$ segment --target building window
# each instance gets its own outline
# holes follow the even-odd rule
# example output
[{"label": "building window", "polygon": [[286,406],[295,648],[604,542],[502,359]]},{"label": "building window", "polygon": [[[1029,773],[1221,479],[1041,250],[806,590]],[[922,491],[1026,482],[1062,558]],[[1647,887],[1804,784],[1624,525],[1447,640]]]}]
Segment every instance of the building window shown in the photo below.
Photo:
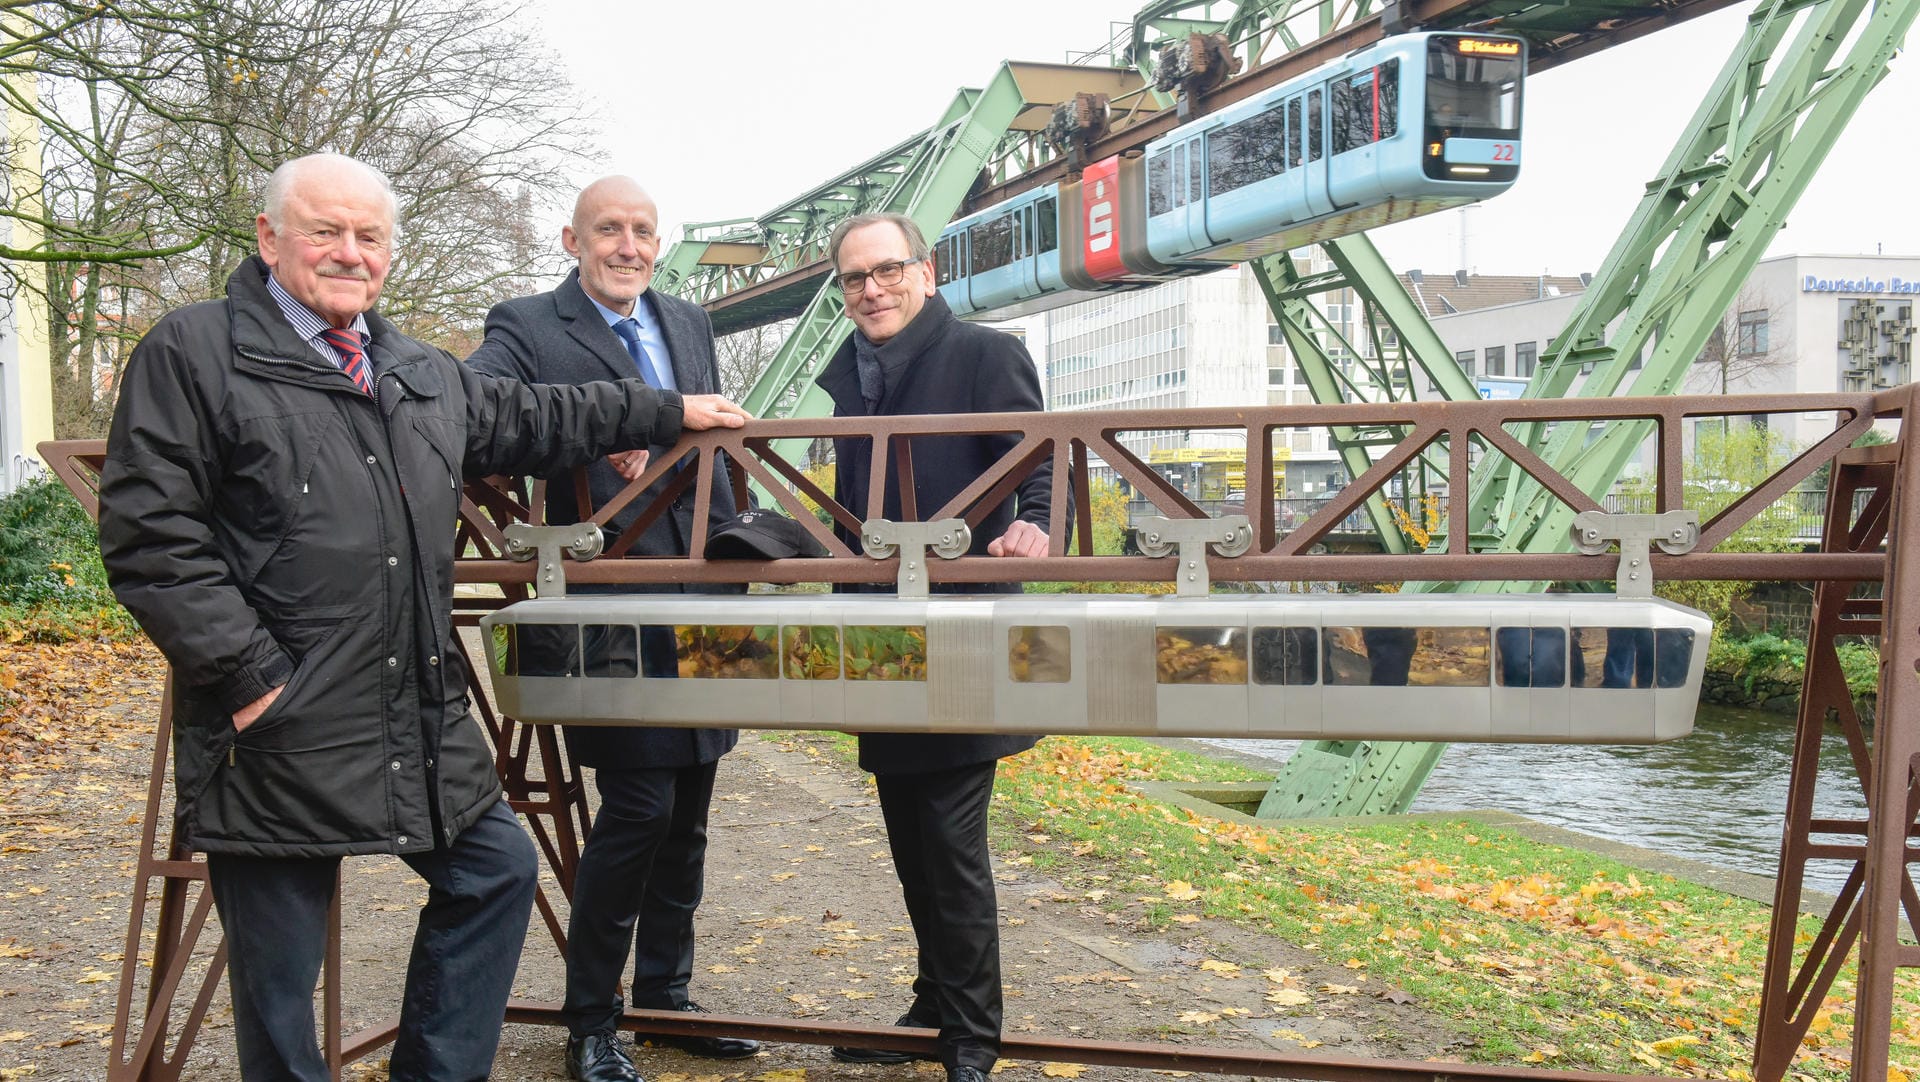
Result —
[{"label": "building window", "polygon": [[1506,371],[1505,346],[1494,346],[1485,348],[1485,375],[1492,377],[1505,377]]},{"label": "building window", "polygon": [[1769,323],[1767,310],[1740,311],[1738,318],[1738,331],[1737,352],[1741,357],[1766,354],[1769,350]]},{"label": "building window", "polygon": [[1515,376],[1524,379],[1532,379],[1537,363],[1537,343],[1532,341],[1515,344]]},{"label": "building window", "polygon": [[1475,353],[1471,350],[1456,351],[1455,358],[1461,369],[1470,379],[1475,375]]},{"label": "building window", "polygon": [[1268,378],[1269,385],[1277,385],[1286,383],[1286,370],[1282,367],[1271,367],[1267,368]]},{"label": "building window", "polygon": [[1269,345],[1285,345],[1285,338],[1283,328],[1275,322],[1267,325],[1267,341]]}]

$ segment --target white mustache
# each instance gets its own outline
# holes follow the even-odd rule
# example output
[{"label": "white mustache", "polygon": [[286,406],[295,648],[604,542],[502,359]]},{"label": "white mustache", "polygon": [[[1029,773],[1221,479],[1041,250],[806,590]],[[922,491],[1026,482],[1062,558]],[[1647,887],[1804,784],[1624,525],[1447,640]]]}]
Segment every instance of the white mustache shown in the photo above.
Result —
[{"label": "white mustache", "polygon": [[351,266],[329,262],[318,267],[316,273],[322,276],[342,278],[347,278],[364,282],[370,281],[370,274],[365,266]]}]

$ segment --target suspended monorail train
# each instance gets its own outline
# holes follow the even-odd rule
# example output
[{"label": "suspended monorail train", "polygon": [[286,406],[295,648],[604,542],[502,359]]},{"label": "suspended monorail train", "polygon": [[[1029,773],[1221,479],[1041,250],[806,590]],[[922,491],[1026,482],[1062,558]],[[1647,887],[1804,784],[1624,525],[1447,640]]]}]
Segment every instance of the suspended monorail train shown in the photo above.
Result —
[{"label": "suspended monorail train", "polygon": [[1516,37],[1431,31],[1391,37],[1171,132],[1147,144],[1143,155],[1120,155],[1089,164],[1075,180],[1042,186],[951,223],[935,243],[936,284],[958,315],[995,319],[1021,316],[1117,290],[1137,288],[1484,199],[1505,191],[1518,178],[1526,45]]},{"label": "suspended monorail train", "polygon": [[1691,732],[1712,627],[1705,615],[1665,601],[1592,595],[1228,595],[1192,598],[1049,595],[946,595],[919,599],[867,594],[752,596],[638,594],[565,596],[518,602],[481,620],[496,698],[502,712],[527,722],[928,732],[940,731],[1649,744]]}]

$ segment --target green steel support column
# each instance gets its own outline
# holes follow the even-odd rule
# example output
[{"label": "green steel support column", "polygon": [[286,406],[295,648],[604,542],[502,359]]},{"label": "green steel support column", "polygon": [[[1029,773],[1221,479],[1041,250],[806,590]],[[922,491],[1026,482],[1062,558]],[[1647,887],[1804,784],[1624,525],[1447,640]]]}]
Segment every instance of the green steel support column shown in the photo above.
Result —
[{"label": "green steel support column", "polygon": [[[1255,275],[1317,402],[1347,402],[1347,391],[1359,391],[1331,360],[1315,327],[1320,313],[1307,297],[1348,286],[1360,294],[1374,325],[1390,328],[1399,342],[1401,372],[1416,366],[1432,379],[1446,400],[1477,399],[1479,393],[1367,236],[1357,234],[1324,245],[1339,274],[1306,280],[1287,253],[1254,261]],[[1275,776],[1257,814],[1266,818],[1308,818],[1405,812],[1446,749],[1442,743],[1417,742],[1305,741]],[[1350,476],[1358,477],[1373,464],[1367,446],[1380,441],[1348,427],[1330,433]],[[1367,509],[1386,552],[1405,552],[1408,544],[1381,498],[1369,499]],[[1380,357],[1375,394],[1392,397],[1394,358]],[[1397,442],[1402,432],[1389,429],[1386,438]]]},{"label": "green steel support column", "polygon": [[[1920,9],[1920,0],[1823,0],[1809,5],[1776,0],[1758,10],[1715,84],[1528,388],[1527,397],[1563,397],[1581,365],[1592,363],[1596,370],[1577,392],[1583,396],[1672,394],[1863,98],[1879,82]],[[1500,468],[1476,478],[1469,506],[1473,530],[1499,534],[1501,551],[1565,551],[1572,511],[1515,470]],[[1585,431],[1563,426],[1545,442],[1544,458],[1596,498],[1613,483],[1647,436],[1647,425],[1615,424],[1589,446]],[[1540,445],[1540,432],[1521,432],[1522,442]],[[1617,323],[1613,340],[1602,343],[1606,328]],[[1636,376],[1631,363],[1641,356],[1646,361]]]},{"label": "green steel support column", "polygon": [[[1004,65],[985,90],[963,90],[929,133],[916,158],[884,197],[866,210],[898,212],[911,216],[931,239],[946,225],[1003,134],[1026,102],[1009,66]],[[781,348],[741,404],[754,416],[772,418],[825,415],[831,412],[831,401],[814,385],[814,376],[852,331],[838,288],[829,281],[824,283]],[[798,455],[805,448],[780,446],[775,449],[788,456]]]}]

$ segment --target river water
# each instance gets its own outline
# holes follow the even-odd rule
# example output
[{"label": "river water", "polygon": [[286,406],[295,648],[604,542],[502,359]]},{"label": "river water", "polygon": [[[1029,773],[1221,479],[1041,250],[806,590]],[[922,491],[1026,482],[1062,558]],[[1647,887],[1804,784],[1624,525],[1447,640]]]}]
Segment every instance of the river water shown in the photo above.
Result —
[{"label": "river water", "polygon": [[[1795,721],[1786,715],[1701,705],[1692,735],[1666,744],[1641,746],[1593,745],[1451,744],[1411,808],[1413,812],[1499,808],[1537,820],[1717,866],[1771,877],[1776,874]],[[1864,819],[1864,802],[1844,745],[1836,734],[1824,743],[1815,803],[1817,817]],[[1290,741],[1210,740],[1209,744],[1277,762],[1283,762],[1296,744]],[[1850,865],[1819,861],[1809,867],[1809,885],[1837,892]]]}]

